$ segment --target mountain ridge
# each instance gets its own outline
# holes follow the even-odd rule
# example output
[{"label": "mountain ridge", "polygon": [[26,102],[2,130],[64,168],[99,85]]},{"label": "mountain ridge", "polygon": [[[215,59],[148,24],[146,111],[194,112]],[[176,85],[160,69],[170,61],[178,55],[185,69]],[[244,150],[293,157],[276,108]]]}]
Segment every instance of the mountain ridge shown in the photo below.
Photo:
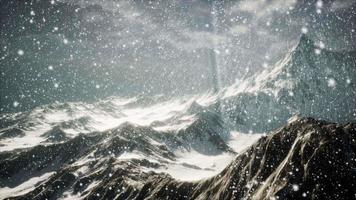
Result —
[{"label": "mountain ridge", "polygon": [[[354,90],[356,73],[356,53],[350,52],[333,52],[323,49],[316,48],[315,42],[303,35],[297,45],[281,60],[268,68],[261,73],[247,79],[228,88],[223,92],[222,101],[226,108],[227,116],[231,116],[232,127],[245,132],[251,130],[254,132],[263,132],[272,130],[285,123],[291,117],[297,114],[306,117],[312,117],[324,120],[338,122],[356,121],[356,91]],[[244,119],[237,121],[234,118],[238,116]]]},{"label": "mountain ridge", "polygon": [[[87,179],[83,176],[80,180],[73,174],[76,168],[68,166],[63,168],[46,181],[39,185],[32,191],[23,196],[15,197],[8,199],[25,199],[30,198],[35,199],[52,198],[69,191],[67,194],[75,195],[82,190],[81,198],[88,199],[194,199],[276,199],[346,199],[356,195],[356,134],[356,123],[339,124],[320,121],[310,118],[296,118],[288,124],[263,137],[235,158],[233,162],[217,175],[211,178],[193,182],[177,181],[168,175],[151,172],[139,172],[138,167],[147,165],[145,160],[133,160],[129,162],[121,162],[121,168],[113,168],[114,160],[108,160],[107,167],[95,173],[87,173]],[[89,187],[90,183],[95,183],[93,187]],[[73,187],[73,191],[67,190]],[[66,196],[70,198],[75,196]]]}]

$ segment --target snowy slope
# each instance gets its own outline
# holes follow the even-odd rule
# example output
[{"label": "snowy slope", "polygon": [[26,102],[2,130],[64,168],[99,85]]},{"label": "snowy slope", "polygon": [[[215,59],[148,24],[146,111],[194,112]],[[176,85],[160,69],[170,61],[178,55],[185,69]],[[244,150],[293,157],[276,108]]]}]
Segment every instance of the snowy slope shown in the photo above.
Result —
[{"label": "snowy slope", "polygon": [[346,122],[356,120],[356,52],[335,52],[324,49],[324,44],[315,42],[311,40],[303,34],[298,44],[280,61],[259,74],[225,89],[222,95],[224,106],[228,116],[237,129],[245,131],[261,132],[277,128],[286,122],[291,116],[296,115],[311,117],[336,122]]},{"label": "snowy slope", "polygon": [[[21,113],[5,114],[0,117],[0,151],[4,151],[35,146],[35,145],[55,142],[55,140],[65,140],[65,138],[72,138],[80,133],[88,133],[96,131],[103,131],[117,127],[128,122],[140,126],[149,126],[158,131],[167,132],[177,132],[188,127],[193,123],[202,119],[202,110],[190,111],[192,107],[202,107],[210,101],[214,101],[204,97],[196,98],[198,97],[183,98],[175,100],[167,100],[161,101],[158,96],[155,103],[150,100],[139,98],[125,99],[114,97],[94,103],[74,102],[52,104],[42,106],[30,111]],[[216,118],[212,112],[203,117],[205,119]],[[53,138],[52,134],[58,137],[62,134],[61,138]],[[222,124],[213,127],[221,127]]]},{"label": "snowy slope", "polygon": [[[55,198],[75,198],[82,199],[100,183],[106,179],[114,176],[116,170],[121,169],[123,174],[128,174],[131,178],[135,179],[136,173],[166,173],[179,180],[197,180],[213,176],[222,171],[236,155],[240,151],[252,144],[261,135],[248,135],[236,134],[229,140],[229,134],[219,116],[206,109],[203,105],[210,105],[212,99],[203,97],[204,101],[198,98],[178,101],[167,101],[142,107],[136,104],[134,99],[125,101],[115,98],[93,104],[81,103],[71,103],[47,105],[29,112],[3,115],[1,119],[4,126],[1,130],[0,147],[0,198],[26,194],[37,191],[36,185],[54,181],[62,169],[67,169],[71,172],[63,174],[58,182],[65,182],[74,179],[82,180],[73,188],[60,188],[53,194]],[[228,145],[236,139],[240,140],[232,148]],[[136,182],[140,184],[140,180],[132,180],[128,183]]]},{"label": "snowy slope", "polygon": [[[133,162],[145,162],[136,170],[145,171],[165,172],[180,180],[195,180],[212,176],[218,173],[231,161],[238,151],[245,148],[259,137],[259,135],[250,135],[243,137],[246,141],[238,144],[238,149],[229,147],[230,135],[219,115],[209,110],[208,106],[215,103],[216,97],[209,95],[202,95],[198,97],[188,97],[174,100],[148,99],[123,99],[114,97],[91,104],[80,102],[59,103],[42,106],[27,112],[2,115],[0,119],[0,153],[2,170],[0,197],[8,196],[13,191],[21,191],[25,183],[27,189],[36,182],[30,180],[42,180],[45,174],[52,173],[65,166],[78,167],[79,174],[88,172],[92,162],[105,163],[117,158],[120,166]],[[232,140],[238,138],[233,136]]]},{"label": "snowy slope", "polygon": [[[1,194],[15,195],[12,191],[17,191],[19,196],[11,199],[150,199],[195,199],[199,200],[212,199],[336,199],[349,199],[355,195],[356,181],[355,170],[356,164],[355,149],[356,123],[340,124],[329,123],[308,118],[295,118],[285,126],[260,139],[240,154],[223,170],[217,175],[210,178],[197,181],[184,181],[175,179],[167,174],[148,169],[160,169],[168,161],[173,159],[168,156],[158,162],[152,159],[166,151],[160,151],[152,145],[146,142],[145,138],[130,140],[126,140],[125,133],[119,130],[115,134],[103,133],[101,135],[83,136],[62,144],[34,148],[27,152],[19,152],[15,154],[2,155],[0,165],[1,183],[7,186],[0,189]],[[123,152],[119,141],[131,144],[147,144],[136,149],[144,148],[148,154],[141,157]],[[15,184],[8,181],[7,177],[14,178],[21,169],[26,181],[14,188],[10,189]],[[178,168],[179,172],[192,168],[197,171],[197,166],[185,164],[186,168]],[[195,154],[192,154],[193,163],[205,161]],[[26,174],[27,171],[40,173],[37,178],[33,178],[34,174]],[[110,139],[107,147],[104,137]],[[50,157],[42,154],[51,151]],[[55,173],[47,172],[48,168],[57,172]],[[56,159],[59,165],[51,165]],[[190,162],[187,157],[183,162]],[[29,181],[34,182],[31,188]],[[114,147],[115,151],[108,147]]]},{"label": "snowy slope", "polygon": [[[0,198],[16,195],[27,195],[41,199],[43,196],[62,199],[78,199],[99,197],[105,194],[107,199],[118,195],[123,199],[133,197],[140,199],[139,192],[143,195],[170,196],[164,191],[147,192],[156,182],[161,185],[157,189],[169,188],[181,184],[183,192],[190,188],[197,189],[196,195],[201,195],[201,200],[208,196],[198,188],[209,191],[209,188],[220,187],[224,189],[224,185],[209,185],[212,179],[223,183],[240,176],[230,167],[241,159],[250,162],[243,166],[247,170],[253,163],[253,158],[241,153],[261,137],[261,133],[281,127],[295,114],[338,122],[355,121],[356,103],[356,65],[356,54],[352,52],[334,52],[323,49],[305,36],[302,36],[298,45],[289,52],[284,59],[262,73],[226,88],[219,95],[207,94],[166,100],[163,96],[126,99],[114,97],[93,103],[75,102],[58,103],[42,106],[26,112],[3,114],[0,118]],[[266,138],[250,147],[251,155],[265,155],[270,158],[270,152],[264,152]],[[292,127],[302,130],[312,126],[312,131],[317,130],[321,122],[297,120]],[[255,195],[270,196],[262,186]],[[240,155],[229,168],[224,168],[233,160],[236,155]],[[214,178],[194,183],[181,181],[195,181],[210,177]],[[290,134],[283,129],[277,135],[286,134]],[[268,166],[261,166],[260,171],[268,170]],[[242,182],[243,188],[255,182],[248,183]],[[254,149],[258,145],[263,149]],[[114,187],[117,193],[111,193]],[[267,136],[271,141],[273,136]],[[219,176],[212,177],[221,172]]]}]

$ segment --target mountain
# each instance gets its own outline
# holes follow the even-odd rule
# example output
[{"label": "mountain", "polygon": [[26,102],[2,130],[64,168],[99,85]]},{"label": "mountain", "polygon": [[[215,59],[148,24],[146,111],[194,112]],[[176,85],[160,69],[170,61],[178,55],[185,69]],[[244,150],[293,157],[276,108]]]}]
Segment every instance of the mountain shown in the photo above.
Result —
[{"label": "mountain", "polygon": [[241,131],[263,132],[274,129],[286,123],[289,118],[297,114],[302,116],[336,122],[342,122],[355,121],[356,119],[356,52],[335,52],[325,49],[324,44],[315,42],[310,39],[305,35],[302,35],[298,44],[281,60],[261,73],[256,75],[225,89],[222,95],[224,107],[228,117],[233,123],[233,127]]},{"label": "mountain", "polygon": [[[208,109],[207,107],[198,103],[210,105],[212,100],[203,100],[195,97],[175,100],[165,100],[158,103],[148,99],[143,100],[142,98],[122,99],[114,97],[91,104],[80,102],[72,102],[52,104],[39,107],[31,111],[21,113],[5,114],[0,117],[0,151],[8,151],[25,148],[30,148],[42,144],[51,144],[64,142],[80,134],[88,134],[94,132],[106,132],[114,128],[123,126],[128,127],[145,127],[146,129],[133,128],[127,132],[136,131],[144,135],[151,134],[175,138],[176,140],[168,142],[181,147],[185,143],[187,149],[194,149],[200,152],[211,153],[223,151],[231,151],[225,142],[229,137],[229,132],[226,128],[218,113]],[[171,146],[166,140],[165,145]]]},{"label": "mountain", "polygon": [[[129,98],[111,97],[91,103],[77,102],[55,103],[41,106],[28,111],[0,115],[0,199],[298,199],[304,197],[308,199],[346,199],[355,196],[356,170],[355,143],[356,131],[355,114],[356,96],[355,83],[356,71],[355,52],[331,52],[303,35],[298,44],[276,65],[255,76],[227,88],[220,93],[181,97],[173,99],[162,96]],[[270,132],[264,135],[258,133]]]},{"label": "mountain", "polygon": [[[124,160],[115,159],[115,155],[122,153],[122,147],[135,148],[144,148],[147,154],[173,159],[173,155],[163,148],[155,148],[150,145],[142,146],[147,143],[146,137],[129,140],[122,138],[123,132],[115,134],[107,143],[103,143],[105,135],[78,136],[66,143],[45,146],[39,146],[29,151],[2,154],[0,166],[2,178],[1,183],[11,184],[5,181],[12,176],[17,176],[18,180],[27,176],[34,176],[38,171],[50,168],[56,172],[48,175],[42,175],[42,181],[36,185],[32,191],[27,191],[9,199],[49,199],[53,198],[70,199],[303,199],[348,199],[356,196],[356,123],[341,124],[329,123],[308,118],[295,118],[285,126],[263,137],[235,158],[233,162],[217,175],[211,178],[193,182],[186,182],[173,179],[170,175],[143,170],[147,168],[156,168],[165,163],[163,159],[160,163],[152,162],[149,158]],[[110,150],[113,155],[104,160],[97,159],[104,154],[110,155]],[[25,171],[33,172],[24,176]],[[85,163],[83,159],[87,153],[87,159]],[[21,176],[15,174],[21,170]],[[95,151],[89,155],[91,150]]]},{"label": "mountain", "polygon": [[[0,118],[0,199],[16,196],[25,195],[30,198],[30,194],[39,184],[49,181],[64,169],[70,169],[78,179],[88,179],[86,183],[78,183],[79,185],[90,184],[94,177],[99,180],[107,176],[112,177],[116,169],[120,169],[134,180],[140,182],[137,173],[165,173],[180,180],[197,180],[216,175],[232,160],[236,153],[256,140],[260,135],[242,136],[238,133],[234,139],[239,140],[243,137],[245,141],[238,141],[239,146],[235,149],[229,144],[231,135],[218,114],[208,109],[214,100],[206,97],[183,98],[174,100],[165,100],[157,103],[158,99],[144,99],[140,98],[126,99],[112,97],[92,104],[77,102],[58,103],[42,106],[28,112],[3,114]],[[58,189],[65,185],[56,185],[59,181],[55,181],[55,186],[58,190],[51,194],[55,199],[64,197],[73,198],[74,192],[87,193],[82,189],[66,191]],[[71,175],[66,174],[64,179],[72,179]]]}]

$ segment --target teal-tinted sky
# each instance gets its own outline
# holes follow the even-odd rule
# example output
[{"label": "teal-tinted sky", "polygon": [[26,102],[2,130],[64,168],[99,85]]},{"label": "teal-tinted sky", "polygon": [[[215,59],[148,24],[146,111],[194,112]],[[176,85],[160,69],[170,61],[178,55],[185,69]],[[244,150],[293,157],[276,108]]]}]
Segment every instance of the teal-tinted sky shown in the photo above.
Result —
[{"label": "teal-tinted sky", "polygon": [[[342,50],[355,50],[355,30],[356,14],[354,1],[319,1],[274,0],[214,1],[192,0],[145,1],[97,0],[93,1],[45,0],[41,1],[31,0],[0,1],[1,25],[0,35],[1,39],[0,66],[1,71],[0,92],[1,112],[27,109],[37,105],[59,101],[88,101],[113,95],[126,96],[163,94],[174,97],[178,95],[202,92],[213,88],[214,82],[209,50],[214,49],[217,58],[218,74],[222,86],[231,84],[237,79],[241,79],[259,71],[272,64],[296,42],[302,32],[306,33],[320,46],[337,51]],[[14,107],[14,101],[20,104]]]}]

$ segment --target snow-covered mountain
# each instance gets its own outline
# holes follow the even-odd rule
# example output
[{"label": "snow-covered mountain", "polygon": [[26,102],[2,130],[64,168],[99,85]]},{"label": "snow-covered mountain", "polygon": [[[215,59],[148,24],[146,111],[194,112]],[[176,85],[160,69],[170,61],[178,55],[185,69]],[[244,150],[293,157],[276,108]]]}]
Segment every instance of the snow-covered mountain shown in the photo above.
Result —
[{"label": "snow-covered mountain", "polygon": [[298,44],[281,60],[261,73],[256,75],[225,89],[222,95],[223,103],[225,111],[233,123],[234,127],[240,130],[247,131],[261,132],[274,129],[284,124],[292,116],[297,114],[302,116],[337,122],[341,122],[356,121],[356,52],[334,52],[326,49],[323,43],[314,42],[304,35],[302,35]]},{"label": "snow-covered mountain", "polygon": [[[174,100],[163,100],[159,96],[154,99],[141,98],[123,99],[114,97],[94,103],[73,102],[52,104],[42,106],[27,112],[2,115],[0,119],[1,128],[0,133],[0,151],[7,151],[22,148],[26,148],[41,144],[48,144],[58,142],[62,142],[74,137],[81,133],[102,132],[110,129],[128,125],[143,127],[148,127],[153,131],[165,133],[175,137],[179,137],[181,141],[189,141],[190,146],[194,145],[199,145],[199,140],[206,140],[212,143],[213,146],[218,144],[218,141],[226,140],[229,136],[229,131],[225,128],[224,123],[216,112],[210,111],[205,105],[209,105],[214,104],[215,99],[210,96],[193,97]],[[210,151],[205,148],[206,141],[203,146],[196,149],[202,151]]]},{"label": "snow-covered mountain", "polygon": [[[215,105],[216,98],[210,95],[197,97],[183,98],[178,100],[146,99],[129,99],[111,98],[92,104],[79,102],[75,103],[61,103],[46,105],[24,113],[6,114],[1,117],[0,144],[0,198],[29,194],[39,184],[49,181],[63,169],[70,169],[74,176],[67,174],[69,179],[80,179],[84,181],[79,183],[80,192],[71,187],[67,188],[60,184],[51,189],[55,198],[84,198],[102,178],[116,176],[114,170],[118,169],[135,179],[136,173],[165,173],[180,180],[196,180],[213,176],[221,171],[232,160],[236,153],[244,149],[258,139],[261,135],[230,134],[218,114],[208,109],[208,105]],[[94,182],[91,176],[96,177]],[[140,180],[134,180],[139,184]]]},{"label": "snow-covered mountain", "polygon": [[[128,99],[113,97],[93,103],[75,102],[58,103],[42,106],[26,112],[4,114],[0,116],[0,198],[21,199],[187,199],[266,199],[275,197],[296,198],[303,196],[320,198],[333,197],[344,197],[354,192],[355,130],[355,124],[340,125],[304,118],[296,118],[287,122],[295,114],[342,123],[354,121],[356,110],[356,52],[334,52],[323,49],[321,44],[317,44],[303,35],[299,43],[276,65],[255,76],[227,88],[218,94],[208,94],[170,99],[160,96],[150,98],[144,97]],[[344,186],[343,177],[349,177],[347,190],[334,191],[334,183]],[[323,175],[333,177],[333,184],[321,179],[320,186],[315,187],[315,181]],[[285,126],[259,139],[263,135],[257,134]],[[324,162],[320,168],[314,163]],[[343,170],[334,172],[336,167]]]},{"label": "snow-covered mountain", "polygon": [[[1,187],[0,191],[3,197],[16,196],[8,199],[200,199],[303,199],[349,199],[355,197],[356,173],[355,175],[356,159],[356,123],[350,123],[342,125],[319,121],[309,118],[296,118],[284,127],[279,129],[260,139],[249,148],[236,157],[232,163],[216,176],[199,181],[191,182],[177,180],[166,174],[154,171],[176,158],[165,145],[155,146],[151,141],[152,137],[134,134],[136,129],[130,126],[126,128],[99,134],[81,135],[63,143],[45,146],[40,146],[24,151],[2,153],[0,161]],[[134,150],[146,153],[141,156],[124,152]],[[197,168],[186,164],[182,164],[188,167]],[[163,160],[155,161],[157,157]]]}]

